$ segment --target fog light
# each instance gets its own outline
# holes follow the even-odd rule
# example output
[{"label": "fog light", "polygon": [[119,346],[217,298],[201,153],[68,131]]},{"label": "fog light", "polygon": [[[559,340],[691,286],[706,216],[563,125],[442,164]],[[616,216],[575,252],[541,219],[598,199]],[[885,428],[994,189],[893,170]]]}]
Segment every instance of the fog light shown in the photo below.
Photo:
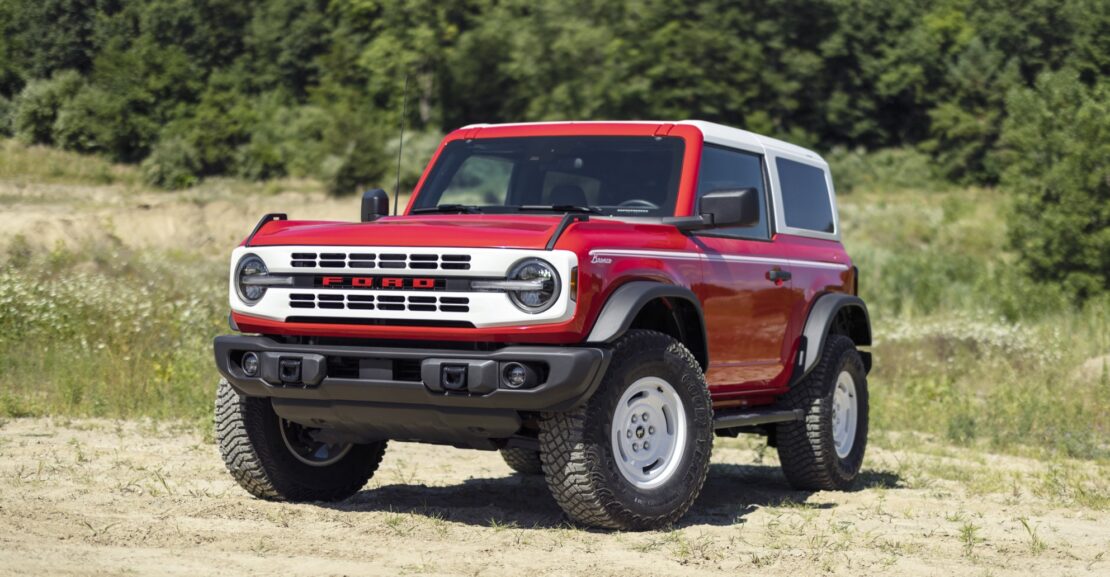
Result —
[{"label": "fog light", "polygon": [[503,379],[506,386],[513,389],[521,388],[527,384],[528,376],[528,370],[522,365],[518,363],[508,363],[503,370]]},{"label": "fog light", "polygon": [[244,372],[248,376],[253,377],[257,375],[259,371],[259,360],[258,355],[252,352],[248,352],[243,355],[241,362],[241,366]]}]

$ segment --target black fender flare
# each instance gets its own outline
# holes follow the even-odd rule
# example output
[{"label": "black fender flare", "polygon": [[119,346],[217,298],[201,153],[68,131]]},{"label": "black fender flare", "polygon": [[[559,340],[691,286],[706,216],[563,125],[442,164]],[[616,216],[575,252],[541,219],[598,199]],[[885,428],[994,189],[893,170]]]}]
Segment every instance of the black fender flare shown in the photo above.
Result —
[{"label": "black fender flare", "polygon": [[[699,324],[697,337],[701,339],[701,343],[708,345],[704,315],[700,302],[695,294],[686,287],[653,281],[631,281],[617,288],[607,299],[586,340],[587,343],[611,343],[626,333],[641,310],[649,303],[657,299],[680,300],[685,301],[691,305],[697,316]],[[707,369],[709,362],[707,345],[704,351],[693,351],[702,367]],[[679,327],[685,329],[689,327]]]},{"label": "black fender flare", "polygon": [[[851,336],[858,346],[870,346],[872,342],[871,337],[871,328],[867,306],[858,296],[838,293],[828,293],[818,297],[810,309],[802,334],[791,383],[796,383],[805,377],[816,365],[819,360],[829,333],[836,319],[842,310],[851,309],[856,320],[850,328]],[[871,368],[871,354],[861,350],[865,371],[869,372]]]}]

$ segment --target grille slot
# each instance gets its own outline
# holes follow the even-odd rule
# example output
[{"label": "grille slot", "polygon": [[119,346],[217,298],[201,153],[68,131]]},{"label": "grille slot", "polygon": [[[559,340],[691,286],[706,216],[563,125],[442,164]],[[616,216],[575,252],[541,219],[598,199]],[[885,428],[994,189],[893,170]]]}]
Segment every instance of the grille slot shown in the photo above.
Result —
[{"label": "grille slot", "polygon": [[449,312],[462,313],[469,312],[469,297],[448,297],[385,295],[329,294],[291,293],[289,304],[290,308],[370,310],[427,312]]},{"label": "grille slot", "polygon": [[400,253],[385,253],[381,254],[357,252],[347,253],[336,252],[328,253],[297,252],[291,254],[291,267],[298,268],[403,269],[416,270],[470,270],[471,255],[462,254],[443,254],[421,253],[406,254]]}]

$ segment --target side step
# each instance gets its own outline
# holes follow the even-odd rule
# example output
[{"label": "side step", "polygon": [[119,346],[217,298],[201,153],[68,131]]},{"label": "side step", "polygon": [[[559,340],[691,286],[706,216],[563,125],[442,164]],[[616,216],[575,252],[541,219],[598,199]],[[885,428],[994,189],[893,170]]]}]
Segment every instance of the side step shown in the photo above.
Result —
[{"label": "side step", "polygon": [[714,418],[714,429],[725,429],[795,421],[803,419],[804,413],[801,409],[788,410],[777,409],[773,410],[757,410],[735,411],[717,413]]}]

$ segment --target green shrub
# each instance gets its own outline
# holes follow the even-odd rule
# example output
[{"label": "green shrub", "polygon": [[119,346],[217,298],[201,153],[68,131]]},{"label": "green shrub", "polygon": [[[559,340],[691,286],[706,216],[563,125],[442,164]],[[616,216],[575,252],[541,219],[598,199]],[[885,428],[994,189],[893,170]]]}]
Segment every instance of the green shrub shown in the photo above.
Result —
[{"label": "green shrub", "polygon": [[60,109],[81,90],[85,82],[76,71],[63,71],[46,80],[34,80],[28,83],[16,99],[12,122],[14,133],[26,142],[34,144],[53,144],[55,124]]},{"label": "green shrub", "polygon": [[8,137],[12,135],[12,123],[11,114],[13,110],[13,104],[11,100],[1,95],[0,96],[0,136]]},{"label": "green shrub", "polygon": [[[443,137],[443,133],[433,130],[407,131],[404,138],[403,156],[401,165],[400,180],[401,189],[410,191],[414,188]],[[396,161],[399,138],[388,139],[388,144],[383,152],[384,158],[388,160],[390,165],[384,176],[389,181],[381,183],[383,187],[389,189],[391,193],[396,177]]]},{"label": "green shrub", "polygon": [[333,119],[320,108],[313,106],[297,106],[283,104],[279,96],[271,94],[256,100],[255,108],[255,122],[250,128],[250,140],[238,148],[236,156],[236,171],[238,175],[252,179],[266,179],[290,175],[301,177],[320,175],[322,163],[327,151],[326,135],[335,128]]},{"label": "green shrub", "polygon": [[389,163],[382,153],[381,145],[372,133],[365,131],[348,140],[340,154],[330,160],[331,167],[325,165],[325,169],[331,168],[332,174],[325,174],[326,182],[329,192],[336,195],[354,194],[363,189],[375,186],[382,186],[383,180],[389,169]]},{"label": "green shrub", "polygon": [[124,122],[122,111],[109,94],[95,87],[85,86],[71,99],[61,104],[53,128],[53,140],[55,144],[65,149],[88,153],[105,150],[111,138],[111,126],[116,123]]},{"label": "green shrub", "polygon": [[1010,233],[1011,242],[1032,278],[1047,283],[1057,283],[1082,300],[1110,289],[1110,82],[1104,81],[1094,88],[1083,84],[1075,72],[1064,71],[1042,74],[1032,89],[1015,90],[1009,94],[1007,105],[1008,116],[1003,128],[1000,157],[1005,166],[1002,183],[1014,196]]},{"label": "green shrub", "polygon": [[239,147],[250,141],[250,131],[257,117],[253,102],[235,90],[235,79],[229,74],[222,73],[213,76],[200,101],[184,124],[181,134],[186,136],[195,150],[202,174],[225,174],[233,171]]},{"label": "green shrub", "polygon": [[942,190],[949,187],[936,173],[933,162],[928,155],[911,148],[896,148],[882,149],[868,152],[861,148],[852,149],[837,146],[826,157],[832,172],[837,193],[850,193],[856,190],[890,191],[901,190]]},{"label": "green shrub", "polygon": [[151,153],[143,162],[141,166],[144,179],[148,184],[171,190],[186,188],[198,183],[200,166],[199,156],[194,146],[184,138],[179,136],[167,136],[154,147]]},{"label": "green shrub", "polygon": [[154,129],[151,119],[130,109],[126,98],[98,86],[86,85],[70,99],[60,106],[54,126],[53,140],[56,145],[66,149],[86,153],[97,152],[104,153],[116,161],[134,161],[146,155]]}]

